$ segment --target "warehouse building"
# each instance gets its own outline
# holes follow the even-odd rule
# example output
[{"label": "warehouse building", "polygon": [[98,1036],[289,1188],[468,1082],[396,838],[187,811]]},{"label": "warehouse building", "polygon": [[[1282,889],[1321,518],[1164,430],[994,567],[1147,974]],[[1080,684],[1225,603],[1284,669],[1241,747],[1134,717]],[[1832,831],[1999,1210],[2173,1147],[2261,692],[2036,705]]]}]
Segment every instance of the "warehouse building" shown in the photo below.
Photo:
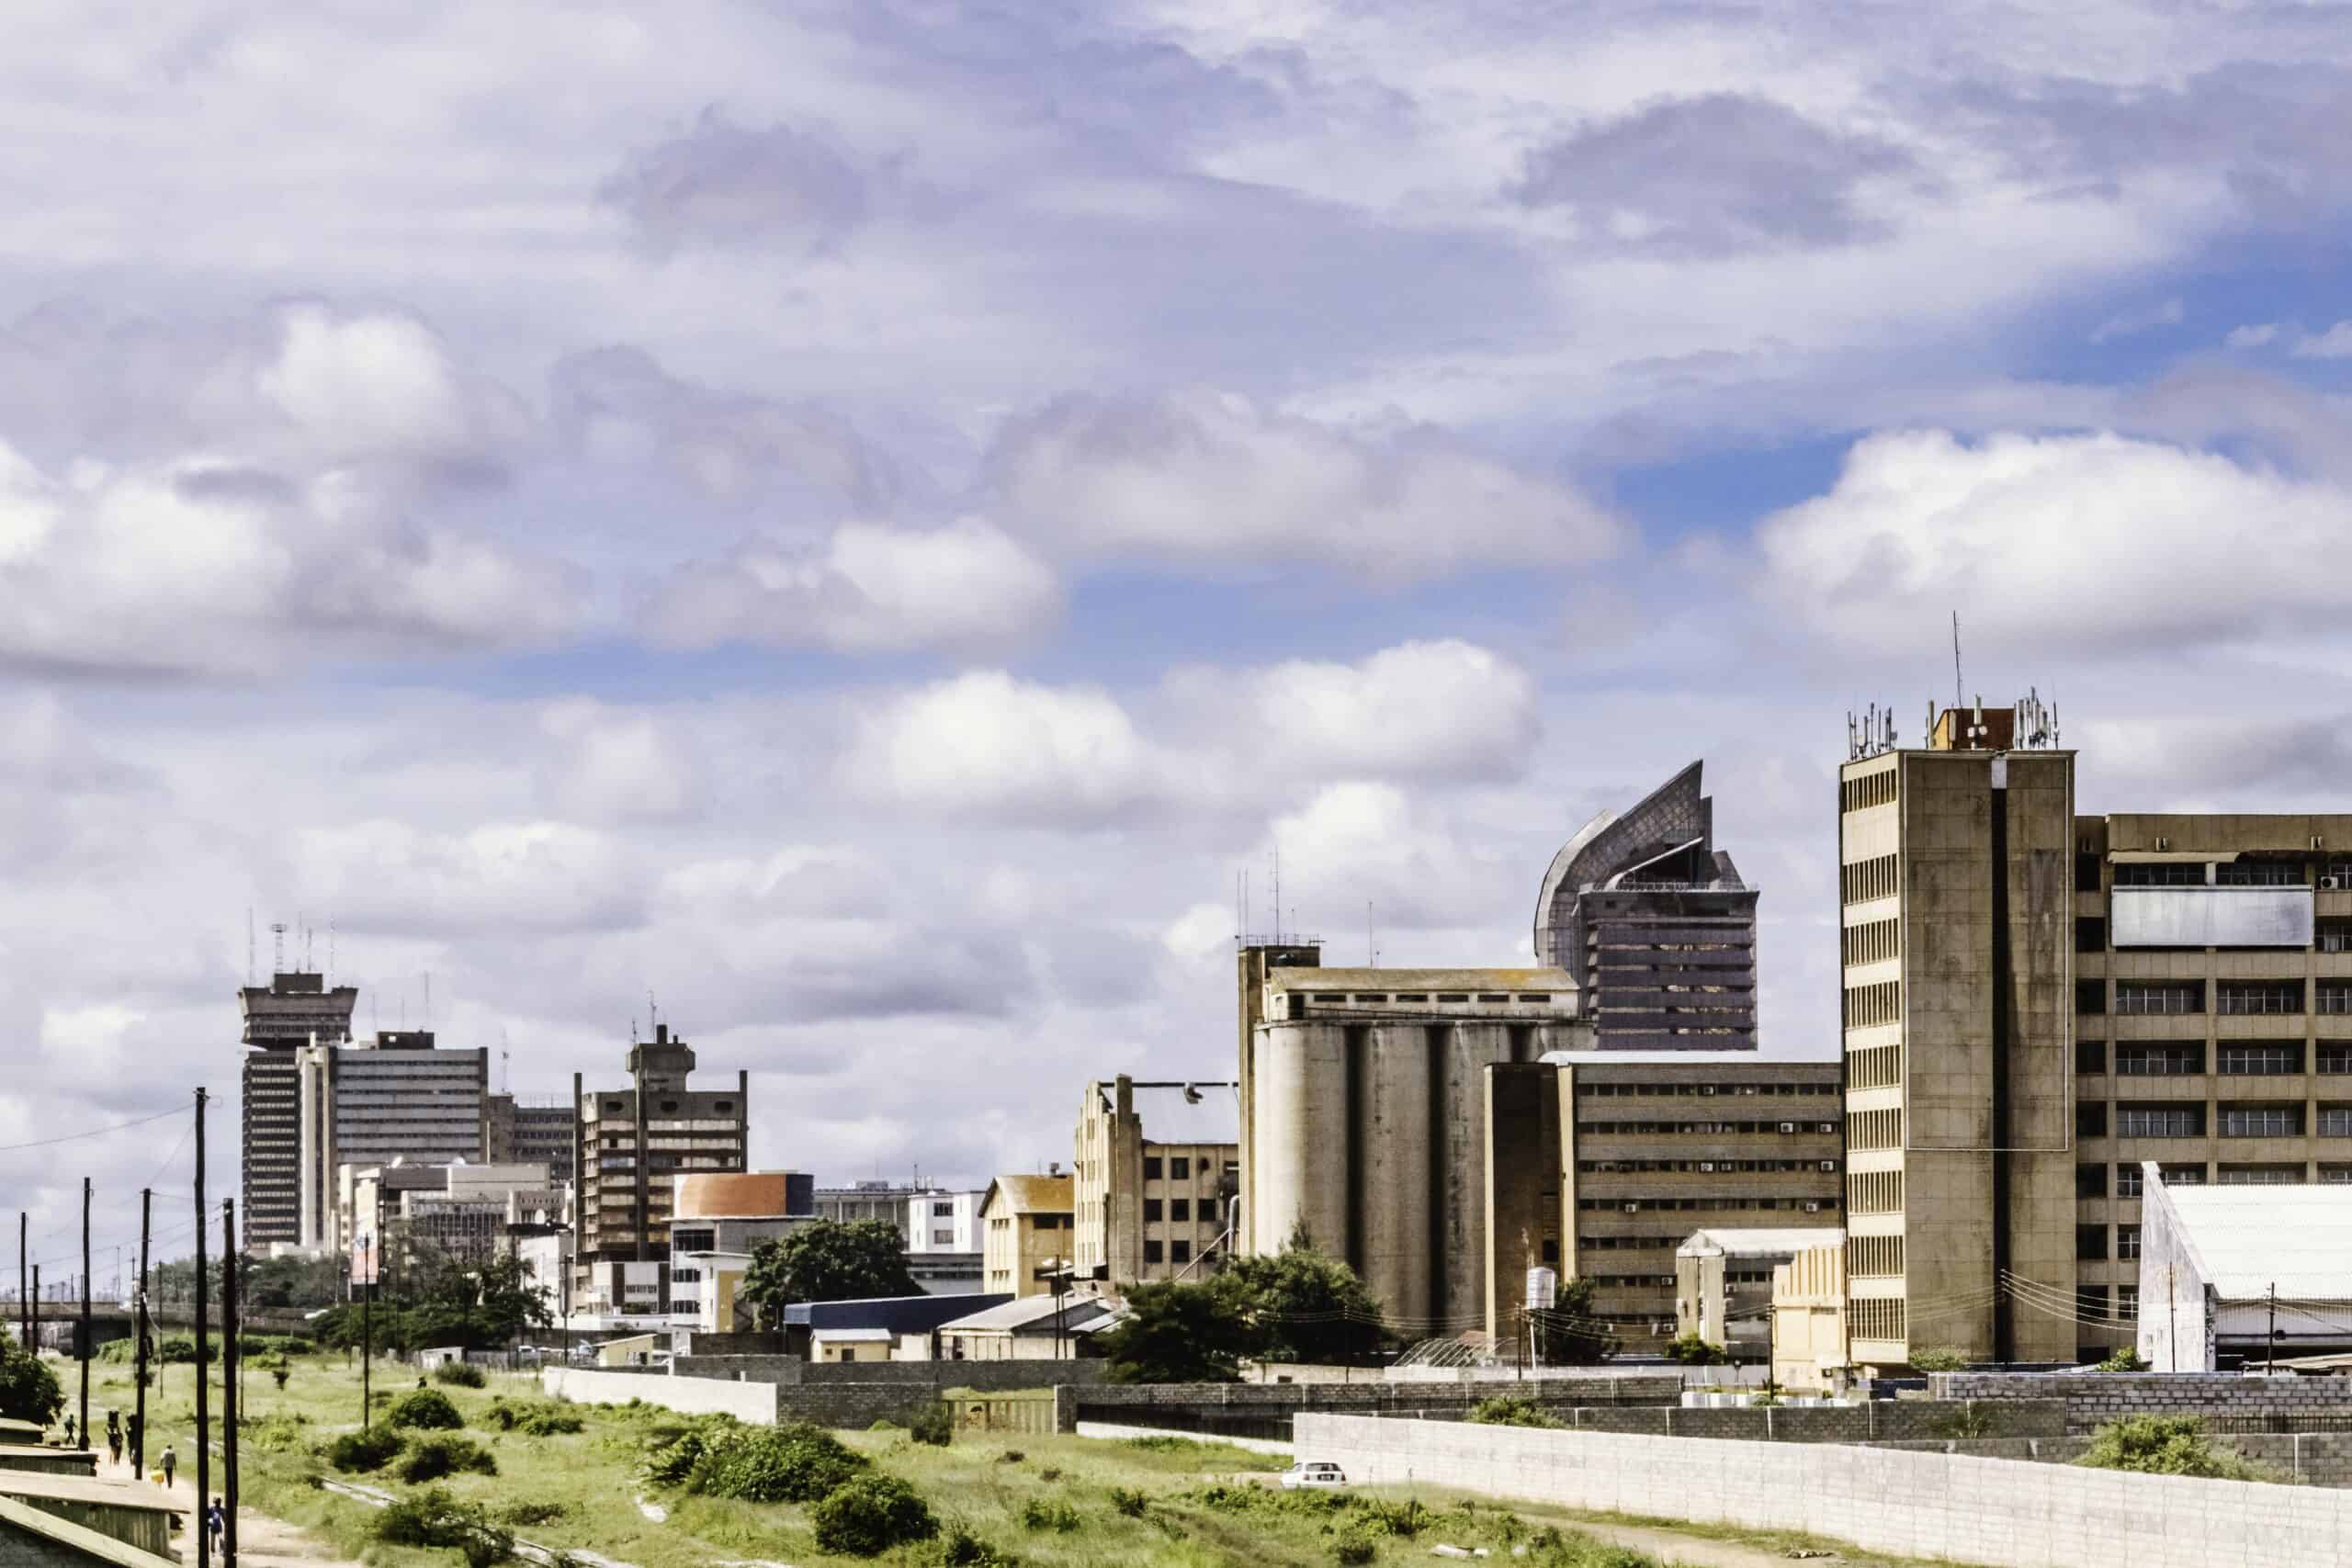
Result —
[{"label": "warehouse building", "polygon": [[2154,1161],[2143,1164],[2137,1348],[2154,1371],[2212,1372],[2352,1352],[2352,1185],[2265,1187],[2171,1186]]}]

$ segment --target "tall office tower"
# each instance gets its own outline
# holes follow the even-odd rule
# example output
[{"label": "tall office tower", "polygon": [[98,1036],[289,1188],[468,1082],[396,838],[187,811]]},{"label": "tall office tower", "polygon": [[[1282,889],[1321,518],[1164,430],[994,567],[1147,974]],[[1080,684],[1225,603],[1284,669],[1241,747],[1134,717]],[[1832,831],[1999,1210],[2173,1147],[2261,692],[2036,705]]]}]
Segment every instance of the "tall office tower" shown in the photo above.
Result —
[{"label": "tall office tower", "polygon": [[1597,1049],[1750,1049],[1756,1045],[1756,889],[1744,883],[1728,853],[1713,847],[1712,800],[1702,792],[1702,762],[1694,761],[1627,812],[1597,816],[1557,852],[1542,884],[1532,936],[1536,961],[1574,976]]},{"label": "tall office tower", "polygon": [[306,1045],[346,1043],[358,991],[353,987],[326,987],[322,973],[279,970],[267,987],[242,987],[239,995],[245,1054],[242,1077],[243,1228],[245,1244],[259,1253],[274,1245],[299,1245],[302,1235],[300,1076],[296,1054]]},{"label": "tall office tower", "polygon": [[512,1094],[499,1093],[487,1097],[488,1158],[493,1163],[537,1164],[547,1167],[552,1180],[560,1184],[574,1180],[573,1168],[576,1107],[564,1098],[524,1100]]},{"label": "tall office tower", "polygon": [[380,1032],[367,1043],[307,1045],[297,1051],[300,1119],[300,1245],[339,1251],[350,1239],[337,1234],[338,1166],[482,1164],[487,1153],[488,1052],[483,1048],[437,1048],[429,1031]]},{"label": "tall office tower", "polygon": [[691,1091],[686,1085],[696,1060],[684,1040],[673,1038],[667,1023],[657,1023],[653,1041],[635,1043],[628,1054],[629,1088],[590,1091],[575,1074],[578,1242],[575,1259],[576,1300],[615,1313],[668,1312],[668,1262],[673,1177],[688,1173],[744,1172],[748,1145],[748,1072],[741,1073],[733,1089]]},{"label": "tall office tower", "polygon": [[2070,1313],[2033,1311],[2022,1303],[2075,1301],[2074,987],[2075,935],[2074,753],[2057,749],[2037,709],[1984,710],[1939,715],[1924,750],[1896,749],[1875,722],[1855,736],[1839,776],[1850,1352],[1857,1364],[1903,1364],[1917,1348],[1950,1346],[1998,1359],[2067,1359],[2078,1344]]}]

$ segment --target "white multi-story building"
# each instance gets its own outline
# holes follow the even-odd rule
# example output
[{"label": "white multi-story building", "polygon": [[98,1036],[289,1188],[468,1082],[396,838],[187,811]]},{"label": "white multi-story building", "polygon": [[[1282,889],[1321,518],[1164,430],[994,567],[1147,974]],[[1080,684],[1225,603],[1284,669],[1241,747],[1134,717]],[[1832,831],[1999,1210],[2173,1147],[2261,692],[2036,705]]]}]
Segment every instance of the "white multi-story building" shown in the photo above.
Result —
[{"label": "white multi-story building", "polygon": [[369,1043],[306,1044],[295,1053],[300,1084],[300,1242],[305,1248],[342,1250],[350,1236],[336,1228],[339,1167],[429,1167],[483,1163],[487,1150],[487,1050],[437,1048],[430,1031],[379,1032]]}]

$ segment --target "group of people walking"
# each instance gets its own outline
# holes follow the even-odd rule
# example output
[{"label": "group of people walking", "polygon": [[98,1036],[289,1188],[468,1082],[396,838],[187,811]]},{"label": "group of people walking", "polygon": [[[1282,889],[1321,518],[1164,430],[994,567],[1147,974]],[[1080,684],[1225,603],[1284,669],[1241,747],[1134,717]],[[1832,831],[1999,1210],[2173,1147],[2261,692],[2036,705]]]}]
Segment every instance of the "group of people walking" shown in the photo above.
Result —
[{"label": "group of people walking", "polygon": [[[135,1412],[126,1423],[119,1411],[109,1409],[107,1414],[105,1438],[111,1465],[120,1465],[127,1438],[135,1452],[139,1447],[140,1417]],[[204,1525],[215,1552],[219,1551],[223,1542],[226,1526],[225,1499],[216,1495],[205,1511]],[[177,1461],[175,1450],[167,1443],[159,1455],[158,1463],[166,1489],[175,1489]],[[76,1441],[76,1418],[69,1412],[63,1419],[65,1443],[70,1449]]]}]

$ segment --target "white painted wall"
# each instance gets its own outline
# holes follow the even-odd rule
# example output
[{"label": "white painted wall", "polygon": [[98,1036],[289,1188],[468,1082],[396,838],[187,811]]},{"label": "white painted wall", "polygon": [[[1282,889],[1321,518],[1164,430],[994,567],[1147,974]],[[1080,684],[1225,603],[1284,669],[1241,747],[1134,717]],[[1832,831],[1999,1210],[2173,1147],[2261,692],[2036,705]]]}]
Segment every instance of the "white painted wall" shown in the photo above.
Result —
[{"label": "white painted wall", "polygon": [[777,1415],[777,1392],[775,1384],[670,1376],[659,1373],[628,1373],[551,1367],[541,1370],[542,1389],[549,1396],[591,1404],[622,1404],[636,1399],[687,1414],[726,1414],[750,1424],[775,1425]]}]

